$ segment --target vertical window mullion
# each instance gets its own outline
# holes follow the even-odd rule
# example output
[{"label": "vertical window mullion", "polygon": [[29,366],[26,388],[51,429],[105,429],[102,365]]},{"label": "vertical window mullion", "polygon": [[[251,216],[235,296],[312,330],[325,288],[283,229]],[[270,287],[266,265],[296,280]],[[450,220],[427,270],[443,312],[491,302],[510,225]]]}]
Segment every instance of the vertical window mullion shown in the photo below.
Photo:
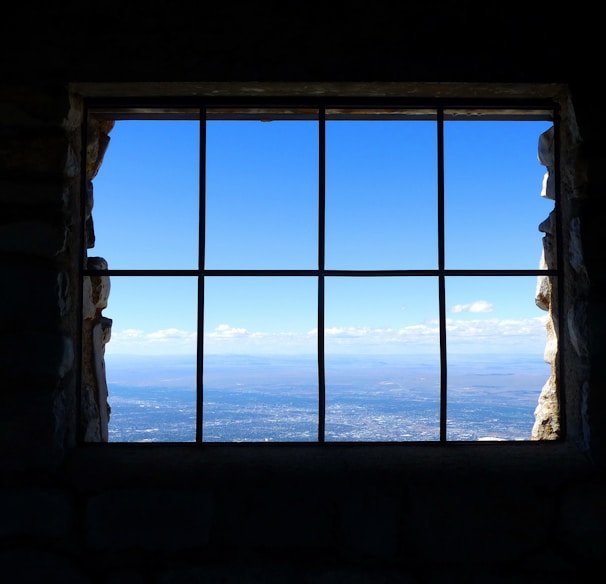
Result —
[{"label": "vertical window mullion", "polygon": [[198,233],[198,291],[197,314],[197,343],[196,366],[196,443],[201,443],[203,439],[203,402],[204,394],[203,389],[204,337],[204,314],[205,252],[206,200],[206,108],[202,107],[199,112],[199,210]]},{"label": "vertical window mullion", "polygon": [[440,374],[440,442],[446,441],[447,401],[447,364],[446,341],[446,314],[445,291],[445,241],[444,226],[445,222],[444,211],[444,109],[440,107],[437,113],[437,134],[438,210],[438,270],[439,314]]},{"label": "vertical window mullion", "polygon": [[322,444],[325,440],[325,365],[324,326],[325,320],[324,289],[325,281],[324,273],[325,265],[325,178],[326,162],[325,133],[326,129],[325,122],[325,107],[319,108],[318,125],[319,142],[318,165],[318,272],[318,337],[317,341],[318,353],[317,359],[318,365],[318,441]]}]

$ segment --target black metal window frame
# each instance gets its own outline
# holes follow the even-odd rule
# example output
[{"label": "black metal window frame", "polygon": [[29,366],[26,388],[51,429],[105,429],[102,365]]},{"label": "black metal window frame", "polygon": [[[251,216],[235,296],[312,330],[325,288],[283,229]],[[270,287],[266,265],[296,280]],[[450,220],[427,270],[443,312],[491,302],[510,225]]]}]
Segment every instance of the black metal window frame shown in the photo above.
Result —
[{"label": "black metal window frame", "polygon": [[[562,304],[561,267],[562,254],[556,250],[557,267],[547,269],[446,269],[445,264],[444,218],[444,122],[448,120],[531,120],[552,121],[554,125],[556,249],[559,245],[561,225],[559,202],[559,142],[558,138],[559,106],[552,99],[459,99],[447,98],[423,99],[370,97],[366,98],[285,97],[149,98],[86,98],[84,105],[84,119],[96,118],[111,120],[166,120],[185,119],[203,121],[214,119],[294,119],[316,120],[319,126],[318,163],[318,267],[314,269],[205,269],[205,168],[206,162],[205,139],[206,123],[200,123],[200,199],[198,269],[110,269],[105,270],[81,269],[81,280],[88,276],[186,276],[198,278],[196,402],[196,428],[195,443],[203,444],[203,421],[204,392],[203,381],[204,329],[204,282],[206,276],[256,276],[265,277],[288,276],[317,277],[318,318],[317,323],[318,401],[318,443],[325,443],[324,281],[326,277],[359,277],[432,276],[438,279],[440,370],[440,410],[439,443],[447,442],[448,367],[447,356],[445,281],[448,276],[550,276],[557,284],[560,312]],[[324,260],[325,240],[325,123],[331,119],[411,119],[434,120],[437,128],[438,265],[437,269],[345,270],[326,269]],[[564,404],[565,391],[560,391],[561,427],[565,436]],[[85,206],[81,202],[81,241],[85,239]],[[558,358],[558,378],[563,379],[564,359]],[[83,145],[87,143],[86,123],[83,127]],[[80,265],[84,267],[85,251],[83,247]],[[85,165],[86,149],[84,145],[83,160]]]}]

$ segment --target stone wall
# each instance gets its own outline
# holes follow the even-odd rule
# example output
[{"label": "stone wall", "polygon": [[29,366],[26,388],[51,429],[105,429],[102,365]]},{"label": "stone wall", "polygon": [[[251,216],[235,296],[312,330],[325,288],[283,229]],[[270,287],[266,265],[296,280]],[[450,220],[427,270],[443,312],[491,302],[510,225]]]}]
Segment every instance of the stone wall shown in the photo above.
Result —
[{"label": "stone wall", "polygon": [[74,312],[77,303],[79,286],[74,258],[78,258],[78,211],[80,186],[79,149],[80,119],[67,91],[58,89],[39,92],[24,86],[4,86],[0,106],[0,174],[2,214],[0,229],[0,252],[2,256],[2,301],[0,305],[0,366],[2,373],[2,390],[6,407],[1,409],[2,451],[11,467],[38,470],[61,460],[65,449],[76,443],[76,382],[78,369],[75,358],[79,334]]},{"label": "stone wall", "polygon": [[[83,428],[83,441],[88,442],[108,442],[108,427],[111,409],[108,402],[108,391],[106,379],[104,357],[106,344],[111,338],[111,319],[103,315],[103,311],[107,306],[111,286],[109,276],[85,276],[83,282],[83,335],[82,354],[81,421]],[[113,122],[92,120],[88,125],[87,141],[85,221],[84,246],[87,251],[94,248],[95,240],[93,212],[94,206],[94,180],[102,164],[104,155],[110,142],[109,133],[113,127]],[[106,270],[108,266],[105,259],[86,253],[83,264],[87,270]]]},{"label": "stone wall", "polygon": [[[585,455],[591,442],[576,439],[595,425],[588,416],[568,441],[546,440],[540,451],[526,450],[527,444],[480,443],[470,450],[463,445],[372,446],[294,445],[266,449],[261,445],[207,445],[203,448],[165,445],[104,445],[109,414],[101,357],[111,324],[102,315],[109,293],[109,281],[93,277],[85,281],[82,322],[74,312],[78,297],[74,257],[88,267],[104,267],[104,259],[86,256],[95,238],[92,220],[82,236],[75,221],[81,211],[90,217],[94,208],[91,183],[100,165],[109,127],[89,135],[89,149],[100,149],[81,179],[79,156],[81,110],[77,99],[15,90],[4,94],[2,140],[10,146],[2,160],[2,203],[5,210],[0,236],[3,264],[3,392],[9,407],[2,412],[3,479],[0,485],[0,565],[26,581],[113,582],[388,582],[517,581],[584,582],[601,566],[606,522],[605,490],[601,467]],[[565,254],[569,270],[582,271],[580,238],[570,236]],[[567,310],[582,314],[588,280],[570,288]],[[583,319],[567,318],[567,328],[581,355],[586,355]],[[583,359],[566,371],[567,382],[590,384],[591,376]],[[564,168],[564,195],[583,200],[577,173]],[[539,280],[537,302],[551,310],[551,281]],[[559,432],[552,393],[547,394],[545,421]],[[74,357],[81,321],[85,354],[81,370]],[[565,220],[575,236],[582,221],[575,205]],[[76,447],[77,414],[86,422],[80,439],[100,442]],[[544,226],[548,263],[550,220]],[[84,375],[80,390],[75,378]]]},{"label": "stone wall", "polygon": [[[547,312],[548,316],[546,323],[546,345],[544,355],[545,360],[550,366],[550,376],[542,388],[535,413],[535,421],[531,435],[532,439],[557,439],[561,437],[561,423],[560,394],[558,386],[558,331],[559,327],[557,307],[557,283],[551,276],[538,276],[535,300],[536,305]],[[541,194],[541,196],[552,200],[556,199],[555,187],[554,126],[540,136],[538,142],[538,158],[540,163],[546,167]],[[548,218],[539,225],[539,230],[544,233],[543,240],[543,250],[539,264],[542,269],[557,269],[556,238],[556,213],[554,209]]]}]

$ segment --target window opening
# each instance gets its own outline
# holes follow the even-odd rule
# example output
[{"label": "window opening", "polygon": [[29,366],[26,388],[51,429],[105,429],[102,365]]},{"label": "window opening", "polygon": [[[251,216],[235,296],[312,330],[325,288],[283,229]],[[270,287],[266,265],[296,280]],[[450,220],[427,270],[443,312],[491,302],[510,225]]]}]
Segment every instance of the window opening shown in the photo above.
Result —
[{"label": "window opening", "polygon": [[[94,204],[87,229],[89,254],[83,282],[93,290],[111,285],[110,299],[87,310],[97,318],[106,309],[105,338],[93,353],[98,377],[106,376],[109,408],[106,440],[113,442],[368,442],[531,440],[540,390],[552,374],[546,358],[548,307],[534,297],[557,280],[557,269],[541,257],[545,220],[554,214],[554,196],[544,196],[545,161],[537,160],[538,139],[554,126],[551,108],[436,108],[373,107],[258,108],[211,105],[205,109],[121,109],[89,105],[90,128],[112,121],[111,143],[94,183]],[[84,374],[85,396],[96,381]]]}]

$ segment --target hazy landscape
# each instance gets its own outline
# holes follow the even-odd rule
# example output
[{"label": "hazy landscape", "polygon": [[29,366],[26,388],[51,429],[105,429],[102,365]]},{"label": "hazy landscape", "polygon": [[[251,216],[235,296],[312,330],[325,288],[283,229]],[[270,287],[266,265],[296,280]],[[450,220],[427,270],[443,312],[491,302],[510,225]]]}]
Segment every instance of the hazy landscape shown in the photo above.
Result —
[{"label": "hazy landscape", "polygon": [[[205,357],[203,399],[203,440],[211,442],[235,442],[316,441],[318,437],[318,395],[317,364],[314,356],[281,357],[212,355]],[[439,439],[439,363],[436,356],[326,356],[326,441],[434,441]],[[453,356],[448,363],[447,440],[478,440],[483,439],[528,440],[534,423],[533,414],[541,388],[549,376],[549,366],[536,357]],[[194,356],[151,357],[112,355],[106,360],[111,412],[109,442],[195,442],[196,396],[196,372]]]}]

